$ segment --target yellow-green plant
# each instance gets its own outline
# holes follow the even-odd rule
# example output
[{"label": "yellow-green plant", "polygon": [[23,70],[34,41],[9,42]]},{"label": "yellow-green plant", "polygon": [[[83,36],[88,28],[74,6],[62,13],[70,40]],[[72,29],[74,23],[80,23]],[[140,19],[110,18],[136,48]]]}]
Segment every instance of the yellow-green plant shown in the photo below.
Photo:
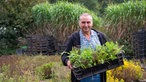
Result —
[{"label": "yellow-green plant", "polygon": [[122,79],[115,78],[112,74],[112,71],[108,70],[110,71],[105,72],[107,73],[107,82],[126,82]]},{"label": "yellow-green plant", "polygon": [[45,64],[41,65],[43,66],[36,67],[36,72],[40,77],[40,79],[46,79],[51,78],[53,73],[52,72],[53,63],[49,63]]},{"label": "yellow-green plant", "polygon": [[110,42],[106,42],[105,45],[101,46],[97,46],[96,50],[94,50],[91,48],[86,48],[81,50],[77,48],[74,49],[74,47],[72,51],[70,51],[70,55],[68,56],[71,62],[75,67],[79,67],[86,68],[91,67],[98,64],[102,64],[106,62],[108,62],[108,60],[113,60],[117,58],[117,54],[118,54],[122,51],[122,47],[124,46],[119,46],[118,43]]},{"label": "yellow-green plant", "polygon": [[114,78],[122,79],[126,82],[132,82],[133,81],[134,82],[140,79],[142,79],[143,73],[144,71],[141,67],[139,62],[136,62],[132,60],[128,60],[124,59],[124,65],[116,68],[112,70],[109,70],[112,72],[112,76],[114,76]]}]

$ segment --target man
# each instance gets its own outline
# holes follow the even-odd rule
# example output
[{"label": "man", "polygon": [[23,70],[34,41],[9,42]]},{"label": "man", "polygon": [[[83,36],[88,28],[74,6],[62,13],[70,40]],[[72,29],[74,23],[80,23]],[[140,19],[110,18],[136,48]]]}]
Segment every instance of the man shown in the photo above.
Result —
[{"label": "man", "polygon": [[[80,30],[73,33],[69,38],[67,43],[67,47],[65,51],[65,52],[69,52],[71,51],[73,47],[80,47],[81,49],[85,48],[90,47],[94,49],[96,49],[96,45],[101,45],[105,44],[106,40],[106,39],[103,33],[100,32],[93,29],[92,30],[93,24],[93,19],[91,15],[87,13],[84,13],[80,15],[79,22]],[[106,74],[105,72],[103,73],[98,74],[90,77],[88,77],[79,81],[80,80],[77,80],[71,70],[71,81],[74,82],[106,82]],[[61,57],[62,59],[63,64],[66,66],[68,66],[69,69],[73,69],[72,65],[68,57],[70,55],[67,53],[63,53]]]}]

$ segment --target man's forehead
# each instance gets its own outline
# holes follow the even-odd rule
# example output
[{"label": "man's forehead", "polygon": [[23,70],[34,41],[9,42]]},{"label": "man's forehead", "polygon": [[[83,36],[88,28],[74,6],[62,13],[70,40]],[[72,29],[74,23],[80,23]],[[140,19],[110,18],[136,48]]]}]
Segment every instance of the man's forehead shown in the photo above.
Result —
[{"label": "man's forehead", "polygon": [[81,14],[80,19],[85,19],[86,18],[91,19],[93,18],[89,15],[82,15]]}]

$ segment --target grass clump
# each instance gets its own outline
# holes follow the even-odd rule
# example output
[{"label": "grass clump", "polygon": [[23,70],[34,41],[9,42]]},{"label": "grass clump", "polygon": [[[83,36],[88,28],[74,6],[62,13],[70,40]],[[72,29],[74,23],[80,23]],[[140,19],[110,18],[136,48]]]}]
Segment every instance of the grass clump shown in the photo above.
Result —
[{"label": "grass clump", "polygon": [[36,72],[40,77],[42,80],[51,78],[53,74],[52,72],[52,68],[54,64],[52,63],[47,63],[45,64],[44,64],[40,66],[36,67]]}]

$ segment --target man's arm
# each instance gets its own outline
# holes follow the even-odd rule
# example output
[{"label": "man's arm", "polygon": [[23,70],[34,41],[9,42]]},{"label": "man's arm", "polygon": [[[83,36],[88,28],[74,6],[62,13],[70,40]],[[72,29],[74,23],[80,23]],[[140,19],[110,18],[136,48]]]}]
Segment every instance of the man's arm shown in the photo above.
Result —
[{"label": "man's arm", "polygon": [[70,37],[69,38],[67,42],[67,46],[65,50],[62,54],[61,58],[64,65],[67,66],[67,63],[69,59],[68,56],[69,56],[69,52],[72,50],[73,44],[73,40],[72,36]]}]

